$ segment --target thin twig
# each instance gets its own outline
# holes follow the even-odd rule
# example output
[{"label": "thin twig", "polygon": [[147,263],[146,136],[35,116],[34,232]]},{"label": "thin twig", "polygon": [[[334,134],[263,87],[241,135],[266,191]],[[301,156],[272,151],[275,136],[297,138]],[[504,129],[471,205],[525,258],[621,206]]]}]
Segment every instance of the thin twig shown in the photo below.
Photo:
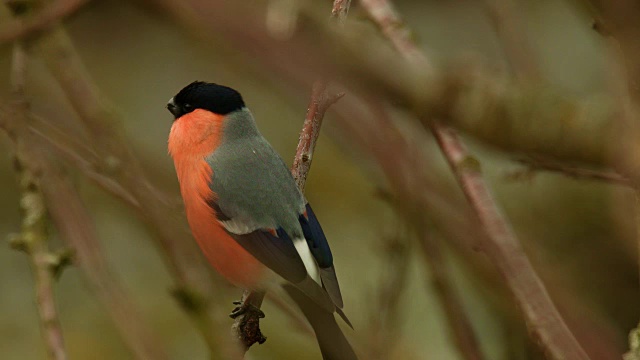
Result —
[{"label": "thin twig", "polygon": [[[479,170],[479,163],[470,156],[454,131],[442,126],[431,119],[430,128],[472,207],[475,211],[488,236],[483,243],[483,249],[495,263],[506,280],[509,288],[523,312],[532,336],[537,339],[544,350],[554,359],[588,359],[587,355],[564,322],[548,294],[544,285],[534,270],[509,224],[502,215],[485,183]],[[406,36],[406,31],[399,30],[395,28],[385,32],[398,51],[406,50],[407,45],[417,48]],[[423,55],[418,65],[428,66],[427,57]],[[375,21],[381,19],[374,10],[368,12]],[[409,60],[415,61],[415,51],[411,51],[412,56],[404,55]],[[386,2],[386,8],[392,8],[391,3],[383,0],[377,2]],[[377,22],[381,28],[390,22]],[[395,24],[401,24],[400,19],[396,19]],[[362,2],[366,7],[367,1]]]},{"label": "thin twig", "polygon": [[120,332],[124,341],[130,348],[137,359],[169,359],[162,343],[153,332],[137,307],[119,280],[111,270],[98,237],[94,222],[69,178],[62,170],[49,164],[45,164],[46,182],[42,187],[52,219],[68,247],[73,249],[75,264],[86,278],[88,285],[105,307],[115,325]]},{"label": "thin twig", "polygon": [[67,96],[71,104],[78,113],[92,136],[90,143],[94,144],[100,156],[100,163],[94,164],[96,171],[106,173],[135,198],[136,202],[145,206],[144,211],[137,212],[155,235],[156,240],[177,282],[174,293],[178,302],[190,317],[204,338],[212,353],[232,359],[240,357],[237,347],[228,341],[228,335],[214,325],[218,320],[223,318],[222,309],[209,300],[214,295],[213,286],[217,280],[211,274],[194,242],[189,240],[189,234],[183,218],[176,215],[176,207],[172,208],[163,200],[168,197],[149,183],[130,147],[130,143],[126,138],[119,116],[106,98],[101,94],[77,53],[71,41],[61,26],[55,23],[33,41],[33,48],[42,59]]},{"label": "thin twig", "polygon": [[[425,229],[419,229],[419,240],[428,263],[432,271],[441,301],[446,310],[447,317],[456,343],[462,355],[467,359],[483,359],[484,357],[479,347],[470,321],[452,285],[445,267],[439,254],[441,250],[439,244],[427,234]],[[409,31],[406,27],[402,26],[403,22],[390,1],[383,0],[361,0],[363,6],[371,18],[380,28],[383,33],[392,43],[398,52],[413,64],[431,70],[432,66],[429,60],[411,40]]]},{"label": "thin twig", "polygon": [[42,31],[46,30],[60,20],[69,16],[86,4],[90,0],[56,0],[34,15],[21,19],[15,19],[4,23],[0,28],[0,45],[35,34]]},{"label": "thin twig", "polygon": [[[307,175],[310,169],[314,150],[324,116],[329,107],[339,100],[345,93],[330,94],[327,89],[328,81],[321,79],[315,82],[312,88],[312,93],[309,106],[305,117],[291,171],[300,190],[304,193]],[[246,352],[256,341],[261,344],[266,341],[259,328],[259,312],[249,312],[237,317],[232,328],[236,331],[237,336],[243,344]],[[342,24],[346,20],[351,0],[334,0],[331,14],[331,18]],[[250,299],[249,304],[259,309],[262,303],[265,293],[261,292],[244,292],[242,299]],[[246,324],[255,324],[257,330],[252,326],[246,326]]]},{"label": "thin twig", "polygon": [[631,186],[629,179],[621,175],[610,170],[599,170],[580,167],[567,165],[560,163],[530,157],[517,160],[528,168],[527,169],[513,173],[507,174],[507,177],[517,179],[523,177],[527,177],[531,172],[545,171],[558,173],[574,179],[581,179],[601,181],[626,186]]},{"label": "thin twig", "polygon": [[523,314],[532,337],[552,359],[590,359],[563,320],[550,297],[544,285],[531,264],[511,227],[499,210],[482,177],[478,161],[470,156],[454,132],[439,125],[433,124],[437,128],[434,132],[446,158],[472,207],[475,211],[488,236],[481,244],[483,250],[494,262],[503,277]]},{"label": "thin twig", "polygon": [[541,78],[541,71],[538,63],[531,43],[522,24],[524,23],[521,14],[517,9],[517,5],[511,0],[481,0],[500,40],[507,58],[516,77],[523,79],[533,80]]},{"label": "thin twig", "polygon": [[[512,153],[542,156],[569,163],[584,163],[594,167],[611,167],[610,146],[618,140],[615,124],[618,114],[613,107],[610,96],[591,96],[580,99],[566,94],[550,84],[515,81],[484,67],[469,63],[436,67],[431,71],[407,65],[406,60],[390,50],[382,41],[357,24],[346,24],[350,31],[339,32],[331,29],[316,11],[317,2],[302,2],[297,14],[300,23],[304,22],[304,29],[293,33],[291,38],[285,42],[275,39],[260,26],[246,27],[245,23],[260,24],[263,14],[253,7],[244,7],[242,2],[186,0],[181,2],[165,0],[146,0],[165,10],[171,9],[170,15],[201,39],[225,41],[238,47],[238,54],[260,60],[260,65],[278,75],[278,79],[287,84],[313,84],[315,73],[328,74],[345,80],[356,89],[379,95],[417,115],[426,123],[433,120],[425,115],[436,116],[440,120],[479,139]],[[618,166],[615,170],[640,183],[640,156],[635,161]],[[634,154],[638,153],[640,142],[625,141],[620,144]],[[529,126],[535,120],[536,127]],[[234,16],[223,16],[232,12]]]},{"label": "thin twig", "polygon": [[[328,83],[325,79],[320,79],[315,82],[312,87],[312,94],[296,151],[292,168],[292,173],[300,190],[304,193],[307,175],[310,169],[313,153],[325,113],[329,107],[341,98],[345,94],[330,94],[327,89]],[[334,0],[331,17],[340,23],[344,23],[346,19],[350,5],[351,0]]]},{"label": "thin twig", "polygon": [[[377,293],[370,297],[372,305],[371,310],[371,323],[370,327],[372,336],[368,349],[368,359],[390,359],[398,343],[402,321],[402,308],[401,304],[402,296],[406,288],[411,254],[410,243],[406,231],[398,231],[398,234],[391,235],[384,239],[383,249],[383,267],[382,278],[377,289]],[[406,224],[402,223],[399,225],[406,228]]]},{"label": "thin twig", "polygon": [[[40,178],[47,179],[38,184],[38,199],[44,202],[51,217],[71,251],[46,255],[46,267],[55,276],[59,276],[63,265],[67,264],[68,255],[73,254],[74,261],[86,276],[89,284],[110,313],[117,327],[121,330],[124,341],[130,346],[137,359],[168,359],[160,343],[151,332],[129,296],[110,271],[97,237],[93,222],[73,186],[61,169],[56,166],[43,146],[38,135],[33,130],[34,118],[25,106],[21,111],[3,109],[2,118],[15,120],[11,123],[3,124],[14,136],[23,149],[31,154],[22,163],[22,168],[28,168],[32,173],[37,172]],[[23,86],[20,71],[13,71],[12,80],[20,92]],[[18,60],[16,55],[16,69],[24,66],[24,62]],[[56,324],[54,319],[52,326]]]},{"label": "thin twig", "polygon": [[11,244],[14,248],[22,250],[28,254],[34,274],[36,302],[42,333],[49,357],[53,360],[66,360],[67,356],[61,327],[56,310],[53,290],[54,278],[54,266],[60,264],[60,258],[50,252],[47,243],[48,237],[46,219],[47,213],[40,186],[40,174],[30,161],[34,157],[19,134],[20,128],[25,126],[22,120],[28,112],[28,105],[24,96],[24,87],[27,56],[22,44],[18,42],[14,45],[11,77],[16,109],[11,125],[6,118],[0,125],[8,132],[15,142],[16,149],[15,165],[22,195],[20,202],[23,217],[21,234],[12,240]]},{"label": "thin twig", "polygon": [[442,247],[439,239],[435,238],[434,234],[423,226],[422,229],[418,229],[419,243],[433,282],[433,286],[441,298],[441,302],[454,334],[454,340],[463,357],[468,360],[480,360],[485,358],[481,350],[470,320],[466,313],[467,312],[455,287],[448,268],[449,264],[444,260]]},{"label": "thin twig", "polygon": [[223,333],[216,330],[215,321],[208,312],[209,300],[213,293],[212,285],[216,282],[211,276],[194,242],[190,240],[182,219],[171,216],[175,209],[169,209],[161,199],[167,196],[157,196],[161,192],[150,184],[130,148],[129,143],[124,135],[117,115],[101,94],[83,65],[68,37],[61,28],[55,28],[40,45],[41,54],[51,72],[60,84],[92,134],[96,144],[103,154],[104,160],[98,168],[109,173],[145,207],[144,211],[138,213],[156,235],[156,239],[177,282],[175,294],[181,294],[177,299],[204,337],[212,354],[223,352],[229,358],[236,358],[235,351]]}]

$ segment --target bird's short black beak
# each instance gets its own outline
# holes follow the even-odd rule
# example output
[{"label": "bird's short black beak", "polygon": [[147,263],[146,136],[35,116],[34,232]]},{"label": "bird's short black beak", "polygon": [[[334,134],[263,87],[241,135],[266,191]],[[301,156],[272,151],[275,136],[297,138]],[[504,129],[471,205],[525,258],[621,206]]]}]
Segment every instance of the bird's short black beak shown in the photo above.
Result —
[{"label": "bird's short black beak", "polygon": [[171,98],[166,107],[172,113],[176,119],[180,117],[181,116],[180,107],[175,104],[174,99],[175,98]]}]

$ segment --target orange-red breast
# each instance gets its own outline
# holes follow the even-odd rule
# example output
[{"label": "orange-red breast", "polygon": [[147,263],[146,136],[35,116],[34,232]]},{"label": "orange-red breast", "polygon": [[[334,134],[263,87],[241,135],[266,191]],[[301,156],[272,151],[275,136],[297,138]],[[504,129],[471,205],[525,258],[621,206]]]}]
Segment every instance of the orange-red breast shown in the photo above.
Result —
[{"label": "orange-red breast", "polygon": [[[175,118],[169,137],[169,151],[174,161],[189,224],[196,241],[213,267],[235,285],[252,290],[265,291],[275,284],[281,285],[299,306],[315,330],[324,359],[349,360],[357,358],[335,321],[333,314],[335,310],[349,323],[342,310],[343,302],[328,242],[317,219],[284,162],[258,130],[254,119],[239,93],[231,88],[211,83],[194,82],[184,88],[170,100],[167,106]],[[235,315],[244,311],[242,305]]]}]

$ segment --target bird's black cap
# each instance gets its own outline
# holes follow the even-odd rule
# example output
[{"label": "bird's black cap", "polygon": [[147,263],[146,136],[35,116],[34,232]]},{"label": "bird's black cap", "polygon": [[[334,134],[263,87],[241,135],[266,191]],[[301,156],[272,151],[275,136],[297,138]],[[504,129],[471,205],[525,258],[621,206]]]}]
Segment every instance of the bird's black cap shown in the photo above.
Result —
[{"label": "bird's black cap", "polygon": [[168,110],[174,115],[176,119],[196,109],[205,109],[217,114],[224,115],[228,114],[234,111],[242,109],[245,105],[240,93],[231,88],[213,83],[209,83],[200,81],[195,81],[184,88],[176,95],[171,99],[167,105]]}]

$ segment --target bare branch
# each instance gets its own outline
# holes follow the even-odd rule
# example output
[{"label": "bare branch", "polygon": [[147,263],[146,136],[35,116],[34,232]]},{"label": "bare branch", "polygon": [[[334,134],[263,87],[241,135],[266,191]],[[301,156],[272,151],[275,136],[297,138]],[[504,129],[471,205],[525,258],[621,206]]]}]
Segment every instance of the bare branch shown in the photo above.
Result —
[{"label": "bare branch", "polygon": [[[380,360],[392,358],[393,353],[399,341],[400,330],[402,322],[403,307],[401,306],[402,296],[407,287],[411,250],[411,246],[406,229],[401,229],[397,234],[393,234],[383,239],[383,272],[376,291],[370,298],[372,303],[370,316],[371,322],[370,329],[372,337],[367,348],[369,359]],[[406,223],[401,223],[400,226],[408,227]]]},{"label": "bare branch", "polygon": [[31,162],[33,155],[20,136],[20,128],[25,126],[22,119],[26,117],[28,110],[28,104],[24,96],[24,87],[27,56],[22,44],[18,42],[14,46],[11,77],[16,109],[13,119],[14,123],[9,123],[7,119],[0,120],[0,126],[8,132],[14,141],[15,145],[15,166],[21,191],[20,205],[23,217],[21,234],[12,240],[12,247],[25,251],[29,256],[34,275],[36,302],[42,333],[49,358],[53,360],[67,360],[62,331],[56,309],[53,290],[54,278],[54,266],[60,263],[60,259],[49,251],[47,241],[48,237],[46,221],[47,213],[40,186],[40,177],[41,173],[35,164]]},{"label": "bare branch", "polygon": [[505,53],[513,70],[515,76],[521,79],[535,79],[541,77],[541,71],[534,52],[533,47],[527,36],[526,32],[522,24],[524,23],[521,15],[517,9],[517,5],[511,0],[481,0],[500,40]]},{"label": "bare branch", "polygon": [[[345,94],[329,94],[327,89],[328,81],[320,79],[315,82],[312,87],[312,94],[296,151],[292,168],[292,173],[300,190],[304,193],[307,175],[310,169],[313,153],[325,113],[331,105],[338,101]],[[333,5],[331,17],[341,23],[346,20],[351,0],[335,0]]]},{"label": "bare branch", "polygon": [[[335,94],[329,94],[327,87],[327,81],[321,79],[316,81],[312,87],[312,93],[310,102],[300,135],[299,141],[291,170],[299,189],[304,193],[307,176],[311,166],[313,152],[320,133],[320,128],[325,114],[329,107],[343,97],[345,93]],[[262,314],[258,312],[248,312],[237,317],[233,327],[247,350],[256,342],[261,344],[266,341],[259,328],[259,319]],[[341,23],[345,21],[352,0],[334,0],[331,17]],[[245,292],[241,301],[250,299],[249,304],[259,309],[265,293],[253,292]]]},{"label": "bare branch", "polygon": [[110,268],[106,259],[96,231],[94,223],[80,197],[70,180],[61,170],[52,165],[45,164],[46,182],[43,186],[43,190],[51,216],[62,237],[65,241],[68,247],[74,250],[76,264],[86,278],[88,284],[111,316],[112,321],[121,333],[123,339],[138,359],[165,359],[169,358],[161,342],[153,332],[127,292]]},{"label": "bare branch", "polygon": [[[502,215],[485,183],[479,170],[479,163],[468,154],[463,144],[452,129],[447,129],[431,119],[430,128],[437,140],[442,152],[455,174],[466,196],[488,235],[483,245],[485,253],[495,262],[501,273],[506,279],[511,291],[522,310],[532,335],[539,340],[543,349],[554,359],[588,359],[588,357],[564,322],[547,293],[546,289],[533,268],[509,224]],[[407,31],[392,29],[384,31],[396,48],[408,60],[416,60],[417,46],[406,37]],[[381,28],[392,22],[382,22],[380,14],[372,9],[369,13]],[[425,55],[417,58],[423,68],[429,66]],[[396,17],[392,23],[401,24],[400,19]],[[408,48],[415,50],[405,53],[401,51]],[[391,2],[387,2],[386,7],[392,8]]]},{"label": "bare branch", "polygon": [[556,162],[548,161],[544,159],[527,158],[517,160],[528,168],[523,171],[507,174],[507,178],[514,178],[527,177],[527,174],[534,172],[543,171],[556,172],[571,178],[602,181],[625,186],[631,186],[629,179],[610,170],[601,170],[572,166]]},{"label": "bare branch", "polygon": [[533,268],[512,229],[496,205],[481,175],[479,162],[469,155],[462,144],[451,130],[435,125],[439,127],[435,135],[466,196],[489,236],[481,245],[483,250],[495,263],[524,315],[530,333],[552,359],[589,359],[589,358],[566,325],[548,294],[544,285]]},{"label": "bare branch", "polygon": [[441,302],[453,333],[454,339],[461,354],[466,360],[480,360],[485,358],[481,350],[472,325],[465,308],[451,278],[447,264],[443,257],[442,245],[439,239],[435,238],[434,234],[426,229],[418,229],[419,242],[422,252],[427,264],[435,288],[441,298]]},{"label": "bare branch", "polygon": [[46,30],[58,21],[72,14],[90,1],[88,0],[56,0],[43,9],[32,16],[28,16],[24,18],[11,20],[4,23],[0,28],[0,45],[9,42],[41,32]]},{"label": "bare branch", "polygon": [[170,206],[164,201],[167,197],[149,183],[132,151],[121,127],[122,121],[104,96],[99,91],[62,27],[53,24],[49,31],[34,40],[34,48],[66,94],[69,100],[87,126],[92,137],[91,142],[98,150],[100,162],[93,165],[96,172],[107,174],[123,188],[136,199],[130,203],[144,204],[144,211],[137,212],[146,223],[155,236],[168,264],[176,279],[178,292],[189,298],[187,302],[181,300],[180,305],[189,304],[194,306],[182,306],[204,337],[212,354],[224,353],[223,357],[232,359],[240,357],[236,346],[228,341],[228,335],[216,328],[214,319],[222,319],[221,309],[208,300],[212,297],[215,280],[195,244],[186,230],[184,219],[176,214],[176,208]]}]

